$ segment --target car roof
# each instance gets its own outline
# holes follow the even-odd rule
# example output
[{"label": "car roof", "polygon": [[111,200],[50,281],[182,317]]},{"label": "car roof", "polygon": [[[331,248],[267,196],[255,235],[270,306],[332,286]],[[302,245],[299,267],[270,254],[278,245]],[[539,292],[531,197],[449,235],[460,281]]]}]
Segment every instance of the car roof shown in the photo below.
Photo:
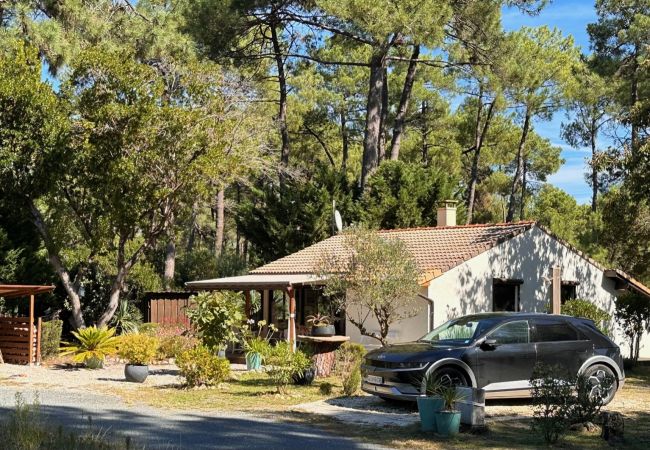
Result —
[{"label": "car roof", "polygon": [[556,319],[582,320],[572,316],[564,315],[560,315],[545,313],[516,312],[487,312],[485,313],[479,313],[458,317],[459,318],[480,320],[483,319],[505,319],[512,318],[529,319],[533,318]]}]

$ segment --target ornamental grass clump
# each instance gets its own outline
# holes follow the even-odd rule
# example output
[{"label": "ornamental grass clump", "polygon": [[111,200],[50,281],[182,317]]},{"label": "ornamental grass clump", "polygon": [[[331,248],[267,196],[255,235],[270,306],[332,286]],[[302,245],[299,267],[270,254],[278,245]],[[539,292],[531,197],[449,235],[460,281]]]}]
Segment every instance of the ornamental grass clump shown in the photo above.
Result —
[{"label": "ornamental grass clump", "polygon": [[149,365],[155,360],[159,349],[159,341],[156,337],[143,334],[127,334],[120,337],[118,345],[118,355],[132,365]]},{"label": "ornamental grass clump", "polygon": [[230,375],[230,364],[228,360],[217,356],[208,348],[201,344],[193,349],[185,351],[177,357],[176,364],[179,368],[180,374],[185,378],[188,387],[210,386],[214,386],[226,380]]}]

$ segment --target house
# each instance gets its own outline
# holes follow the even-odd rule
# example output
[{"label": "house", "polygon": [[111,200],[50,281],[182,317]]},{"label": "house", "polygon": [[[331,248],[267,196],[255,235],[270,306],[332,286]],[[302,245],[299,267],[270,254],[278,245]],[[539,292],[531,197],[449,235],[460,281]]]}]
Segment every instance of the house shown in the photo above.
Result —
[{"label": "house", "polygon": [[[586,298],[613,315],[616,296],[628,290],[635,291],[650,298],[650,289],[622,271],[605,267],[557,237],[535,222],[523,222],[456,226],[455,221],[456,209],[448,205],[438,210],[438,227],[378,231],[382,236],[401,239],[414,256],[421,272],[417,314],[391,327],[389,341],[400,342],[414,340],[453,317],[472,313],[496,311],[559,312],[562,303],[571,298]],[[191,290],[212,290],[227,289],[244,291],[254,317],[266,320],[285,330],[287,338],[293,341],[303,330],[307,317],[326,306],[327,299],[322,296],[322,286],[327,281],[316,276],[317,263],[323,252],[343,251],[343,235],[336,235],[297,252],[250,271],[247,275],[186,283]],[[351,340],[369,346],[378,345],[375,339],[360,335],[356,327],[342,316],[337,325],[337,333],[350,335]],[[642,342],[641,357],[650,357],[650,338],[646,335]],[[620,334],[615,339],[625,353],[628,347]],[[366,327],[378,329],[376,322]],[[259,308],[252,306],[259,298]]]}]

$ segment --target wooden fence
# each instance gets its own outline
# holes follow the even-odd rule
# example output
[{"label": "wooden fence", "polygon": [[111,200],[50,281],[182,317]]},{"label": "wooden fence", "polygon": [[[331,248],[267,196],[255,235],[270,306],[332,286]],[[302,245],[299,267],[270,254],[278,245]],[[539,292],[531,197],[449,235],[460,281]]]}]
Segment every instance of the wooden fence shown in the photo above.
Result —
[{"label": "wooden fence", "polygon": [[36,326],[30,326],[30,319],[26,317],[0,317],[0,349],[5,363],[18,364],[32,364],[40,362],[40,347],[41,325],[41,319],[39,318]]},{"label": "wooden fence", "polygon": [[191,305],[189,297],[193,294],[189,293],[161,293],[158,295],[148,294],[148,321],[154,323],[175,325],[173,324],[181,324],[189,327],[189,320],[185,313],[185,309]]}]

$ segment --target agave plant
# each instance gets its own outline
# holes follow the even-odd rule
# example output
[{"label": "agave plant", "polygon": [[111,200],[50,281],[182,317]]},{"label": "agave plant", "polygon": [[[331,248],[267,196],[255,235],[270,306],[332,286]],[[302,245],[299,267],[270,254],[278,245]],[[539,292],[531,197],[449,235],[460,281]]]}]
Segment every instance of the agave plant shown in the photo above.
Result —
[{"label": "agave plant", "polygon": [[121,300],[110,323],[117,329],[120,334],[134,333],[138,332],[139,328],[142,324],[142,314],[136,306],[125,300]]},{"label": "agave plant", "polygon": [[82,362],[89,368],[97,368],[102,367],[105,357],[116,353],[118,340],[115,336],[116,329],[104,326],[100,327],[93,326],[71,332],[78,342],[77,344],[71,343],[65,343],[65,345],[61,350],[61,355],[74,355],[73,361],[77,362]]}]

